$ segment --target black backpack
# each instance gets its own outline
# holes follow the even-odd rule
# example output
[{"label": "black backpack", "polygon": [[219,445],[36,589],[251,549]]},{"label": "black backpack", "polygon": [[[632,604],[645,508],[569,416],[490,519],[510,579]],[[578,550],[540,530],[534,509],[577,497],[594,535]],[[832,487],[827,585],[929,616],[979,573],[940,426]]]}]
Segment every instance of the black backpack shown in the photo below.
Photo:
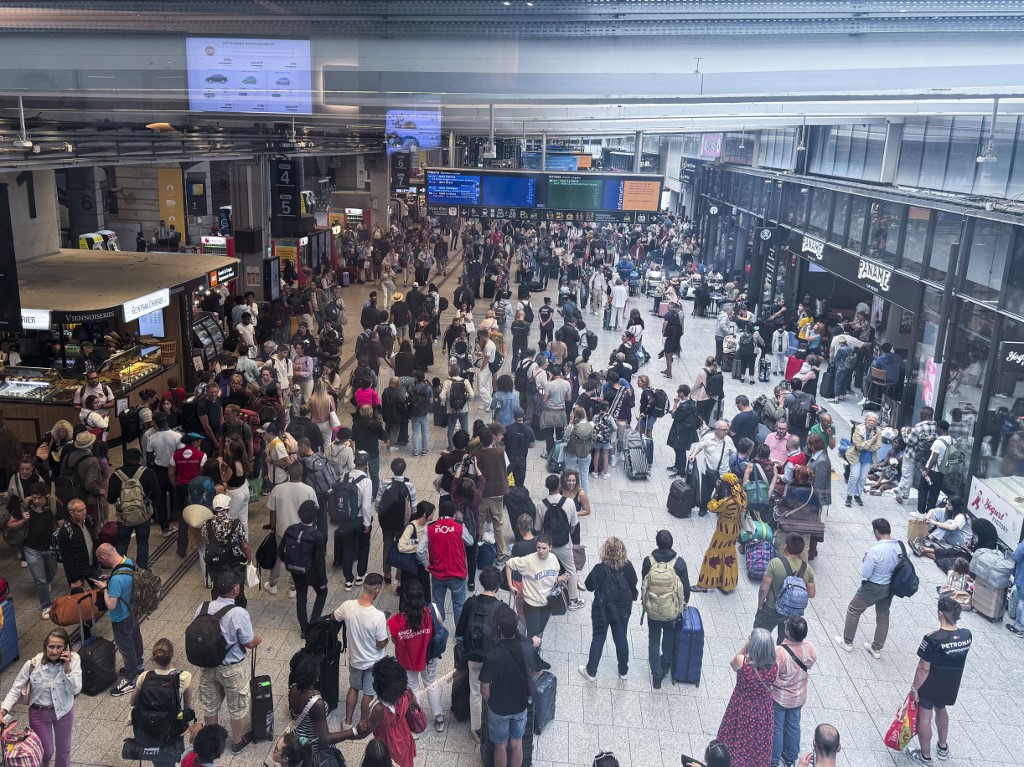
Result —
[{"label": "black backpack", "polygon": [[628,584],[622,571],[606,568],[606,579],[601,594],[601,599],[608,619],[626,617],[630,614],[632,604],[634,600],[633,593]]},{"label": "black backpack", "polygon": [[187,627],[185,633],[185,647],[187,660],[195,666],[202,668],[215,668],[223,664],[230,647],[221,630],[220,623],[221,618],[237,606],[233,604],[225,606],[215,613],[209,613],[211,602],[204,602],[199,613]]},{"label": "black backpack", "polygon": [[351,521],[361,519],[361,510],[358,483],[369,477],[364,474],[354,479],[349,475],[339,482],[335,483],[334,489],[337,507],[338,519]]},{"label": "black backpack", "polygon": [[814,424],[816,420],[815,414],[813,408],[813,400],[811,396],[801,391],[792,393],[795,401],[789,409],[789,422],[791,427],[805,431],[810,429]]},{"label": "black backpack", "polygon": [[282,562],[287,570],[292,573],[303,576],[308,575],[313,567],[313,558],[316,542],[314,534],[316,529],[297,523],[290,526],[284,531],[282,549]]},{"label": "black backpack", "polygon": [[706,380],[705,389],[708,396],[717,399],[722,399],[724,396],[724,377],[720,370],[707,375]]},{"label": "black backpack", "polygon": [[448,396],[448,403],[450,411],[454,413],[461,412],[467,403],[468,399],[468,393],[466,385],[463,381],[454,381],[450,384]]},{"label": "black backpack", "polygon": [[430,411],[430,392],[429,385],[424,382],[419,382],[412,387],[409,397],[409,414],[413,417],[420,417],[428,415]]},{"label": "black backpack", "polygon": [[485,602],[478,596],[473,598],[473,604],[469,614],[463,639],[463,646],[468,656],[472,658],[478,657],[482,658],[487,652],[496,646],[499,640],[498,622],[497,617],[502,603],[495,599]]},{"label": "black backpack", "polygon": [[[235,546],[219,540],[213,536],[211,523],[207,521],[209,538],[205,551],[205,559],[207,571],[211,573],[223,572],[236,570],[243,558],[242,552],[237,550]],[[232,537],[240,523],[237,519],[233,521],[227,537]]]},{"label": "black backpack", "polygon": [[535,318],[534,311],[532,306],[528,301],[523,305],[524,319],[528,324],[532,324]]},{"label": "black backpack", "polygon": [[740,335],[738,342],[738,352],[743,356],[751,356],[754,352],[754,341],[753,336],[750,332],[745,332]]},{"label": "black backpack", "polygon": [[890,586],[890,592],[893,597],[908,598],[917,593],[919,586],[919,579],[913,564],[907,554],[906,547],[902,541],[898,541],[901,551],[897,564],[892,574]]},{"label": "black backpack", "polygon": [[662,417],[668,412],[669,400],[667,393],[663,390],[659,389],[655,389],[652,394],[651,409],[649,415],[658,418]]},{"label": "black backpack", "polygon": [[546,510],[543,521],[543,531],[551,536],[553,549],[564,546],[570,542],[570,528],[567,514],[564,509],[564,504],[567,499],[563,496],[556,505],[544,498],[543,502]]},{"label": "black backpack", "polygon": [[142,432],[141,426],[139,422],[139,408],[136,406],[127,408],[118,413],[118,419],[120,426],[122,437],[126,443],[138,439]]},{"label": "black backpack", "polygon": [[517,367],[514,373],[514,387],[517,392],[522,393],[526,393],[530,377],[530,372],[535,364],[533,360],[526,358]]},{"label": "black backpack", "polygon": [[154,739],[162,745],[172,745],[181,735],[187,727],[187,720],[182,714],[179,684],[181,672],[175,669],[171,674],[158,674],[154,671],[148,672],[138,690],[136,702],[131,712],[131,722],[136,736],[142,734]]},{"label": "black backpack", "polygon": [[410,495],[406,482],[399,480],[393,480],[386,488],[381,497],[378,514],[379,523],[382,530],[394,533],[401,533],[404,529],[406,522],[406,510]]}]

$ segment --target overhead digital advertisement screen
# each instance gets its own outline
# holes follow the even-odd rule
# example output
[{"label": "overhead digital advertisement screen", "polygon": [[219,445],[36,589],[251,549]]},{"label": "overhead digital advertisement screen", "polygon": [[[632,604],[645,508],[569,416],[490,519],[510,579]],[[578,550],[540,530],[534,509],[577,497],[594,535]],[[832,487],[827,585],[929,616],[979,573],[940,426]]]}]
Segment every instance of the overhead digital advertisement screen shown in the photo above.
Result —
[{"label": "overhead digital advertisement screen", "polygon": [[[427,204],[439,207],[435,212],[444,215],[514,218],[521,220],[567,220],[637,222],[642,223],[655,220],[646,214],[655,214],[659,209],[664,178],[656,176],[633,176],[618,174],[574,173],[552,173],[496,170],[428,169],[426,173]],[[453,215],[450,210],[442,212],[440,206],[461,207]]]},{"label": "overhead digital advertisement screen", "polygon": [[436,110],[395,110],[387,110],[385,124],[385,142],[388,153],[401,152],[410,152],[440,147],[441,133],[441,114]]},{"label": "overhead digital advertisement screen", "polygon": [[190,38],[185,39],[190,107],[191,111],[235,113],[312,114],[310,41],[306,40],[239,38]]}]

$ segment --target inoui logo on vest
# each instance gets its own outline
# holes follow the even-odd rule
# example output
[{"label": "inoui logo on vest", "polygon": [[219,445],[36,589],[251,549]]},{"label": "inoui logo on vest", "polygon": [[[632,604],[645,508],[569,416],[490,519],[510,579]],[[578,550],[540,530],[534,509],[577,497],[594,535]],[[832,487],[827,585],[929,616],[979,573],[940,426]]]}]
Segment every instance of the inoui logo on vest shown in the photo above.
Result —
[{"label": "inoui logo on vest", "polygon": [[824,242],[812,238],[805,235],[802,240],[801,251],[804,253],[809,253],[815,256],[818,261],[823,260]]},{"label": "inoui logo on vest", "polygon": [[892,274],[891,270],[861,259],[859,262],[858,275],[858,279],[863,280],[867,280],[876,283],[882,291],[888,291],[890,287],[890,281]]}]

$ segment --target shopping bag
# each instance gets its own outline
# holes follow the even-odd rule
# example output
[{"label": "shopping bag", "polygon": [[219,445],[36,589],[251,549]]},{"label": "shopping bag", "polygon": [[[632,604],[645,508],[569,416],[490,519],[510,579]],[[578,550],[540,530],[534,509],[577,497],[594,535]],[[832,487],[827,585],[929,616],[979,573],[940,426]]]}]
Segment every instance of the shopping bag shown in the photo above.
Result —
[{"label": "shopping bag", "polygon": [[914,700],[912,694],[908,693],[897,713],[884,738],[884,742],[887,747],[896,751],[902,751],[916,735],[917,729],[918,704]]}]

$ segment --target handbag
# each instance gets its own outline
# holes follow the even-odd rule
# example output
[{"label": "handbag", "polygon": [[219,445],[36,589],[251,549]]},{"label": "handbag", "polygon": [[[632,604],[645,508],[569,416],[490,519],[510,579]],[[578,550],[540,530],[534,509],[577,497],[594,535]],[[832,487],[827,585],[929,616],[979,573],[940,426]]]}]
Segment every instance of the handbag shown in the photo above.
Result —
[{"label": "handbag", "polygon": [[768,490],[769,484],[760,465],[756,464],[753,466],[758,477],[746,483],[745,488],[748,506],[763,506],[768,504],[769,498]]},{"label": "handbag", "polygon": [[6,767],[37,767],[43,763],[43,748],[39,736],[30,728],[26,726],[20,728],[18,720],[13,720],[4,727],[0,736],[0,746],[3,750],[3,762]]},{"label": "handbag", "polygon": [[568,611],[568,601],[567,592],[564,586],[558,584],[550,593],[547,600],[548,609],[551,616],[565,615]]},{"label": "handbag", "polygon": [[255,565],[254,566],[251,562],[246,564],[246,584],[250,589],[258,587],[260,582],[259,572]]},{"label": "handbag", "polygon": [[405,714],[405,720],[412,733],[416,734],[420,734],[426,731],[427,727],[427,718],[425,713],[416,700],[411,690],[407,688],[406,693],[408,700],[408,707]]},{"label": "handbag", "polygon": [[916,735],[917,729],[918,703],[914,701],[912,693],[908,693],[896,714],[883,739],[886,746],[894,751],[902,751]]},{"label": "handbag", "polygon": [[780,522],[785,518],[790,516],[808,505],[815,496],[815,491],[812,487],[809,496],[804,502],[794,505],[793,501],[785,496],[780,497],[776,505],[773,515],[775,521]]},{"label": "handbag", "polygon": [[427,654],[427,660],[430,661],[441,657],[446,648],[449,637],[449,632],[437,615],[437,608],[431,603],[429,606],[433,633]]},{"label": "handbag", "polygon": [[335,428],[341,425],[340,418],[335,410],[331,410],[329,414],[329,418],[332,428]]},{"label": "handbag", "polygon": [[[418,571],[419,563],[415,553],[405,552],[400,552],[397,539],[389,551],[386,560],[386,565],[390,567],[394,567],[404,572],[415,575]],[[414,528],[412,539],[416,540],[415,526]]]},{"label": "handbag", "polygon": [[[70,626],[79,624],[80,620],[89,623],[95,622],[105,612],[105,602],[103,602],[103,589],[91,589],[54,598],[50,610],[50,619],[56,626]],[[101,601],[104,605],[103,610],[98,605]]]}]

